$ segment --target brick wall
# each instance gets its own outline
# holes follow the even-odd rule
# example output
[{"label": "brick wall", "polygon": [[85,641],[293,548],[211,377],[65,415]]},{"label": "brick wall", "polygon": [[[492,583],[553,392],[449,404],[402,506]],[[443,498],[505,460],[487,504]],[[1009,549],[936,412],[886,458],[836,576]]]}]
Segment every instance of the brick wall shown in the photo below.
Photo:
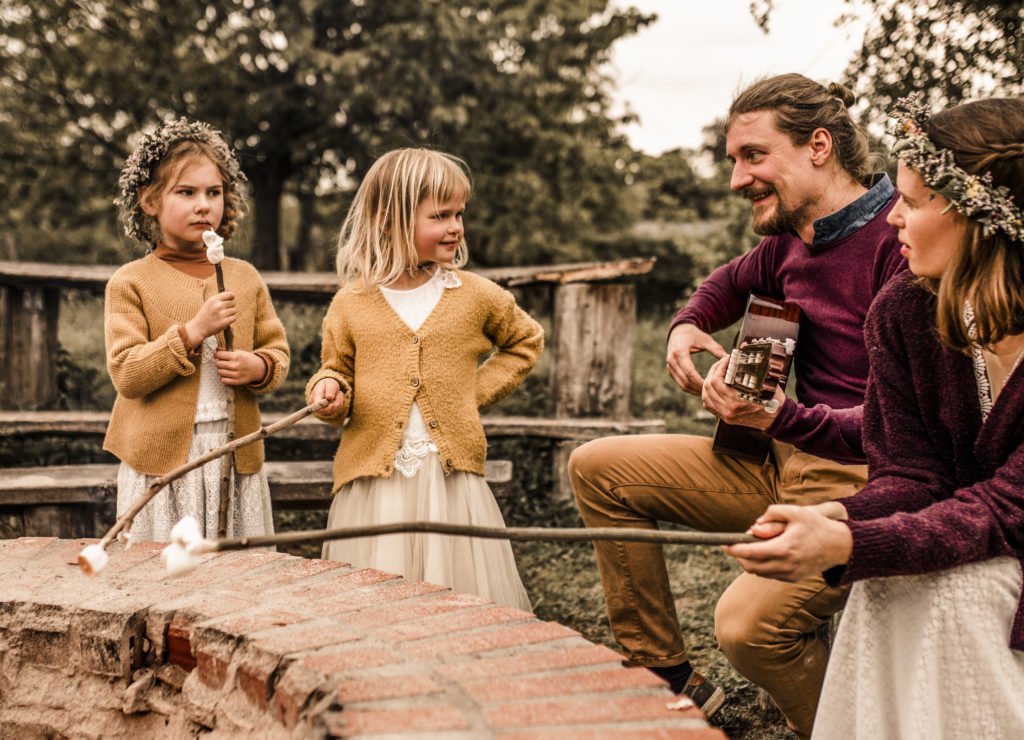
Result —
[{"label": "brick wall", "polygon": [[478,598],[386,573],[264,551],[244,551],[211,556],[198,570],[173,580],[163,574],[157,543],[143,543],[124,553],[116,544],[107,571],[92,579],[81,574],[74,562],[86,540],[26,538],[0,541],[0,736],[138,737],[187,735],[208,730],[265,737],[368,737],[633,738],[725,738],[694,709],[668,710],[673,695],[645,669],[625,669],[614,651],[590,643],[575,631]]}]

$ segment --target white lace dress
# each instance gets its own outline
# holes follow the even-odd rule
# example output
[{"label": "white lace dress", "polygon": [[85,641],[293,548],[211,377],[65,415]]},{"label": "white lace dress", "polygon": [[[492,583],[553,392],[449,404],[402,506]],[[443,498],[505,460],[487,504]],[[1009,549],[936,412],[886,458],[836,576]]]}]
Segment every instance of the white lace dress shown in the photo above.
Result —
[{"label": "white lace dress", "polygon": [[[436,448],[418,406],[414,401],[400,448],[394,454],[394,472],[389,478],[363,477],[344,485],[335,496],[329,513],[328,528],[406,521],[436,521],[504,528],[503,516],[483,476],[457,470],[446,477]],[[326,542],[323,549],[323,558],[400,574],[407,578],[451,587],[455,591],[479,595],[495,602],[530,611],[531,606],[517,570],[509,541],[430,534],[400,534]],[[417,331],[436,305],[445,289],[457,289],[461,284],[454,273],[441,270],[419,288],[404,291],[381,289],[389,305],[412,330]]]},{"label": "white lace dress", "polygon": [[[816,740],[900,740],[965,739],[992,740],[1024,738],[1024,653],[1009,648],[1011,626],[1021,595],[1022,573],[1018,559],[1001,557],[930,574],[869,579],[853,584],[830,659],[812,736]],[[983,353],[975,351],[975,365],[983,418],[992,407],[993,395]]]},{"label": "white lace dress", "polygon": [[[171,527],[186,515],[194,516],[207,537],[217,537],[221,473],[223,463],[223,459],[212,461],[174,481],[158,493],[137,515],[130,529],[133,541],[168,541]],[[209,337],[204,341],[199,369],[200,381],[194,429],[187,459],[192,460],[228,442],[227,417],[227,389],[218,376],[215,364],[216,338]],[[228,519],[228,536],[254,536],[274,533],[270,493],[265,474],[262,470],[254,475],[234,475]],[[118,469],[117,512],[120,516],[142,495],[156,478],[139,472],[122,462]]]}]

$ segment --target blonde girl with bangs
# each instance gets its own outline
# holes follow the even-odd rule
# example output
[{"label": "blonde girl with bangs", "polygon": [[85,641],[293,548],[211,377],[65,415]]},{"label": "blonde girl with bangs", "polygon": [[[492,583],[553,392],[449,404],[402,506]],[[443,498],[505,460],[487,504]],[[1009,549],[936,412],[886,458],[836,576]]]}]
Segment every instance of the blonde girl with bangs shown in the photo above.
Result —
[{"label": "blonde girl with bangs", "polygon": [[897,104],[895,134],[899,198],[888,218],[897,231],[910,271],[893,279],[871,305],[865,333],[871,363],[863,426],[870,475],[865,489],[846,499],[810,507],[771,506],[750,530],[765,541],[725,548],[751,573],[788,581],[821,571],[828,582],[852,584],[825,678],[812,738],[1024,738],[1024,246],[1024,98],[1000,98],[961,104],[931,116],[913,95]]},{"label": "blonde girl with bangs", "polygon": [[[543,349],[543,329],[515,303],[513,295],[487,279],[461,269],[468,258],[462,217],[472,189],[466,165],[453,155],[422,148],[405,148],[386,153],[374,163],[358,189],[338,238],[337,271],[340,285],[323,322],[322,365],[306,385],[308,401],[329,400],[319,418],[345,429],[333,465],[334,493],[327,527],[381,524],[402,521],[430,521],[504,527],[503,517],[484,478],[486,443],[479,411],[512,391],[527,376]],[[322,556],[445,586],[529,611],[531,607],[507,541],[425,534],[402,534],[327,542]]]}]

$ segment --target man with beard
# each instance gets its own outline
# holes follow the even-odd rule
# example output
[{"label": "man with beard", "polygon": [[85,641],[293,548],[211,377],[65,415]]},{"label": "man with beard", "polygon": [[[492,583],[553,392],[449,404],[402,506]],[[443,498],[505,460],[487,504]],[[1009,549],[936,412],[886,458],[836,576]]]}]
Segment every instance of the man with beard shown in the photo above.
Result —
[{"label": "man with beard", "polygon": [[[667,349],[667,371],[683,391],[701,396],[706,409],[725,422],[764,430],[772,439],[772,450],[764,465],[712,452],[711,438],[685,435],[616,436],[591,442],[575,450],[568,467],[581,516],[588,527],[657,527],[657,521],[675,522],[702,531],[745,531],[771,503],[811,504],[852,495],[867,479],[861,440],[861,410],[869,366],[861,327],[873,297],[890,277],[905,267],[894,230],[885,223],[896,196],[888,176],[873,173],[866,138],[848,114],[855,97],[842,85],[823,86],[796,73],[756,81],[733,100],[726,125],[727,154],[734,164],[731,188],[751,201],[754,229],[765,238],[751,251],[712,272],[672,320]],[[715,616],[718,645],[739,672],[770,692],[797,736],[809,736],[828,655],[816,629],[842,607],[846,591],[828,587],[820,576],[794,584],[742,574],[730,585],[719,601]],[[683,641],[661,547],[647,543],[595,542],[611,627],[631,662],[651,669],[711,717],[725,702],[724,692],[691,668]],[[742,399],[724,383],[725,358],[715,363],[704,380],[694,367],[690,355],[705,350],[722,359],[728,354],[711,335],[741,318],[750,292],[776,297],[800,307],[801,319],[795,366],[797,401],[777,394],[781,405],[775,413]]]}]

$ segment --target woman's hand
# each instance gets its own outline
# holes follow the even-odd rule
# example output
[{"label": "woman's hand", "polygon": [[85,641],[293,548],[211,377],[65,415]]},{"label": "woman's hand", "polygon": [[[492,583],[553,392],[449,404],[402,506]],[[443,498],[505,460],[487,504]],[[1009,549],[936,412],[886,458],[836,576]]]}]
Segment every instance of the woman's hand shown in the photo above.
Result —
[{"label": "woman's hand", "polygon": [[316,412],[316,415],[328,417],[336,413],[340,408],[344,399],[344,395],[341,391],[341,387],[337,380],[333,378],[323,378],[314,385],[311,395],[310,403],[316,403],[321,400],[325,399],[329,401],[328,405]]},{"label": "woman's hand", "polygon": [[225,350],[217,350],[215,354],[217,372],[224,384],[234,386],[250,385],[261,381],[266,377],[267,365],[265,361],[254,353],[242,350],[229,351]]},{"label": "woman's hand", "polygon": [[[837,520],[845,517],[845,509],[836,501],[815,506],[803,507],[788,505],[772,505],[755,522],[748,532],[758,537],[765,538],[763,542],[743,543],[723,547],[726,554],[736,558],[747,572],[784,581],[795,582],[848,562],[852,552],[852,535],[848,527]],[[841,516],[836,507],[843,510]]]},{"label": "woman's hand", "polygon": [[196,314],[184,327],[187,333],[193,350],[198,348],[207,337],[217,334],[233,323],[237,315],[237,309],[235,295],[230,291],[224,291],[213,296],[204,303]]}]

